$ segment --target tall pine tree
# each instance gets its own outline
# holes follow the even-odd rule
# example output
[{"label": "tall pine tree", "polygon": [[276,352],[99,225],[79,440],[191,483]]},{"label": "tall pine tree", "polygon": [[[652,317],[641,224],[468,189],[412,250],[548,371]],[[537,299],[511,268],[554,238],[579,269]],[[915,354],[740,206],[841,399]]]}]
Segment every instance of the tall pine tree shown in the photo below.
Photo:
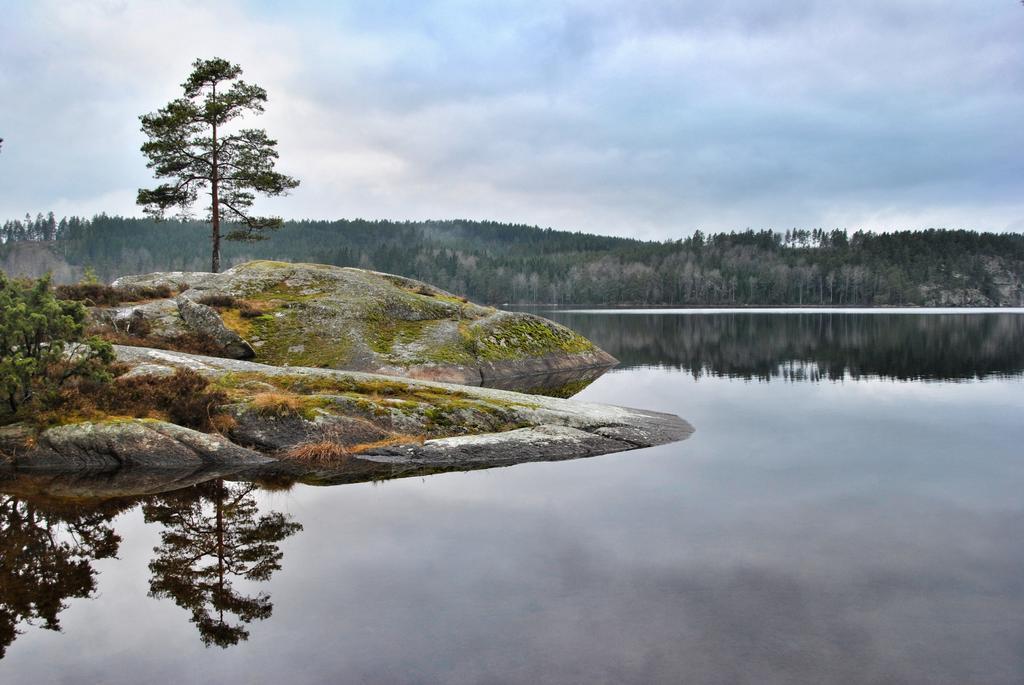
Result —
[{"label": "tall pine tree", "polygon": [[201,192],[209,192],[212,253],[211,271],[219,272],[222,225],[230,227],[224,238],[230,240],[260,240],[266,231],[281,227],[281,218],[253,216],[250,212],[257,193],[267,196],[280,196],[299,185],[300,181],[275,171],[277,141],[269,138],[264,130],[247,128],[225,129],[229,123],[247,113],[263,113],[267,95],[264,88],[241,81],[241,68],[223,59],[215,58],[210,60],[195,60],[191,74],[183,84],[184,94],[156,112],[141,116],[142,129],[148,139],[141,148],[157,178],[170,180],[151,189],[139,189],[137,201],[152,215],[160,217],[171,207],[180,207],[183,214],[197,201]]}]

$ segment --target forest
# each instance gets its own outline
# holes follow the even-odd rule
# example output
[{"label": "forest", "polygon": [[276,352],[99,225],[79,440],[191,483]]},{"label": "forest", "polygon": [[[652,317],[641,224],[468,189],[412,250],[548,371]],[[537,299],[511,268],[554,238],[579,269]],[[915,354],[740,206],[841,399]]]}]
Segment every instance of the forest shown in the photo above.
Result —
[{"label": "forest", "polygon": [[[224,244],[225,266],[253,259],[315,262],[372,269],[420,279],[483,303],[638,306],[812,306],[981,305],[1019,306],[1024,305],[1024,235],[940,229],[886,232],[831,230],[753,230],[706,234],[700,231],[681,239],[657,242],[484,221],[456,220],[434,221],[289,221],[263,241]],[[42,244],[79,274],[88,269],[104,282],[124,274],[168,270],[204,271],[209,269],[209,223],[198,221],[140,219],[109,216],[56,218],[52,213],[5,222],[0,229],[0,257],[9,268],[18,247],[28,243]]]}]

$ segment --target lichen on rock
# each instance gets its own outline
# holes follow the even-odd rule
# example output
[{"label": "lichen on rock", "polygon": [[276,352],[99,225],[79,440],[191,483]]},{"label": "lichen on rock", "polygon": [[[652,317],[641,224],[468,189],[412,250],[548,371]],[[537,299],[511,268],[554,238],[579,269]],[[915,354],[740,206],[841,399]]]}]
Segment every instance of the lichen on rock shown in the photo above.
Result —
[{"label": "lichen on rock", "polygon": [[503,378],[614,365],[615,359],[570,329],[532,314],[506,312],[478,305],[425,283],[398,276],[354,268],[254,260],[219,274],[185,273],[158,273],[117,279],[118,287],[161,285],[173,281],[189,285],[176,299],[180,327],[163,323],[162,328],[197,332],[215,341],[224,357],[247,358],[273,365],[345,369],[471,384],[478,384]]}]

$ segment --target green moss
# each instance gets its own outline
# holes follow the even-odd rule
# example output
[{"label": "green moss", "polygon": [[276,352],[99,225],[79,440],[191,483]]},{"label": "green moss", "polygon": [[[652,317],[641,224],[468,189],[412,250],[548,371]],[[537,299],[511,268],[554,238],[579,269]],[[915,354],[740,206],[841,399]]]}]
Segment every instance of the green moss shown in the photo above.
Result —
[{"label": "green moss", "polygon": [[290,268],[296,265],[291,263],[271,260],[253,260],[241,265],[241,270],[267,270],[285,268]]},{"label": "green moss", "polygon": [[291,308],[282,308],[275,313],[263,315],[250,320],[245,330],[246,334],[238,332],[251,343],[262,343],[254,346],[256,353],[256,361],[279,366],[286,365],[320,368],[337,368],[348,362],[352,354],[352,342],[346,337],[329,335],[317,330],[311,330],[301,324],[296,311]]},{"label": "green moss", "polygon": [[375,320],[367,328],[366,340],[370,347],[376,352],[383,355],[390,355],[396,342],[406,344],[415,342],[421,338],[425,328],[436,322],[427,320],[407,321],[402,320],[382,321]]},{"label": "green moss", "polygon": [[541,356],[554,353],[582,353],[591,352],[596,349],[592,342],[568,329],[538,318],[528,317],[511,317],[500,320],[492,329],[479,329],[467,326],[467,332],[471,338],[470,346],[473,354],[479,359],[490,360],[520,359],[527,356]]},{"label": "green moss", "polygon": [[[474,432],[496,432],[520,427],[519,410],[538,408],[537,404],[491,398],[474,397],[463,392],[386,380],[368,380],[349,377],[310,377],[288,374],[278,375],[247,372],[228,374],[218,379],[217,384],[237,397],[264,392],[267,385],[287,393],[293,393],[309,400],[302,405],[306,418],[312,419],[321,411],[343,415],[355,412],[374,420],[400,415],[417,419],[426,434],[436,437]],[[467,426],[472,426],[473,430],[467,431]]]}]

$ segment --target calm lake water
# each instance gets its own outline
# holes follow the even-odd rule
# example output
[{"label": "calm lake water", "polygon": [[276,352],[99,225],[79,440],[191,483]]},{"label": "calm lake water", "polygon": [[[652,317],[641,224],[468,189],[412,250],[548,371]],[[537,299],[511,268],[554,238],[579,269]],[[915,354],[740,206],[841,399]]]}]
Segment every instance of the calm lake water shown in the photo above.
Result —
[{"label": "calm lake water", "polygon": [[588,459],[349,485],[266,490],[247,483],[217,480],[159,496],[96,501],[34,496],[23,483],[0,495],[0,647],[0,683],[244,682],[249,683],[1022,683],[1024,671],[1024,313],[545,313],[590,337],[623,362],[580,393],[582,399],[677,413],[696,426],[694,437],[673,445]]}]

